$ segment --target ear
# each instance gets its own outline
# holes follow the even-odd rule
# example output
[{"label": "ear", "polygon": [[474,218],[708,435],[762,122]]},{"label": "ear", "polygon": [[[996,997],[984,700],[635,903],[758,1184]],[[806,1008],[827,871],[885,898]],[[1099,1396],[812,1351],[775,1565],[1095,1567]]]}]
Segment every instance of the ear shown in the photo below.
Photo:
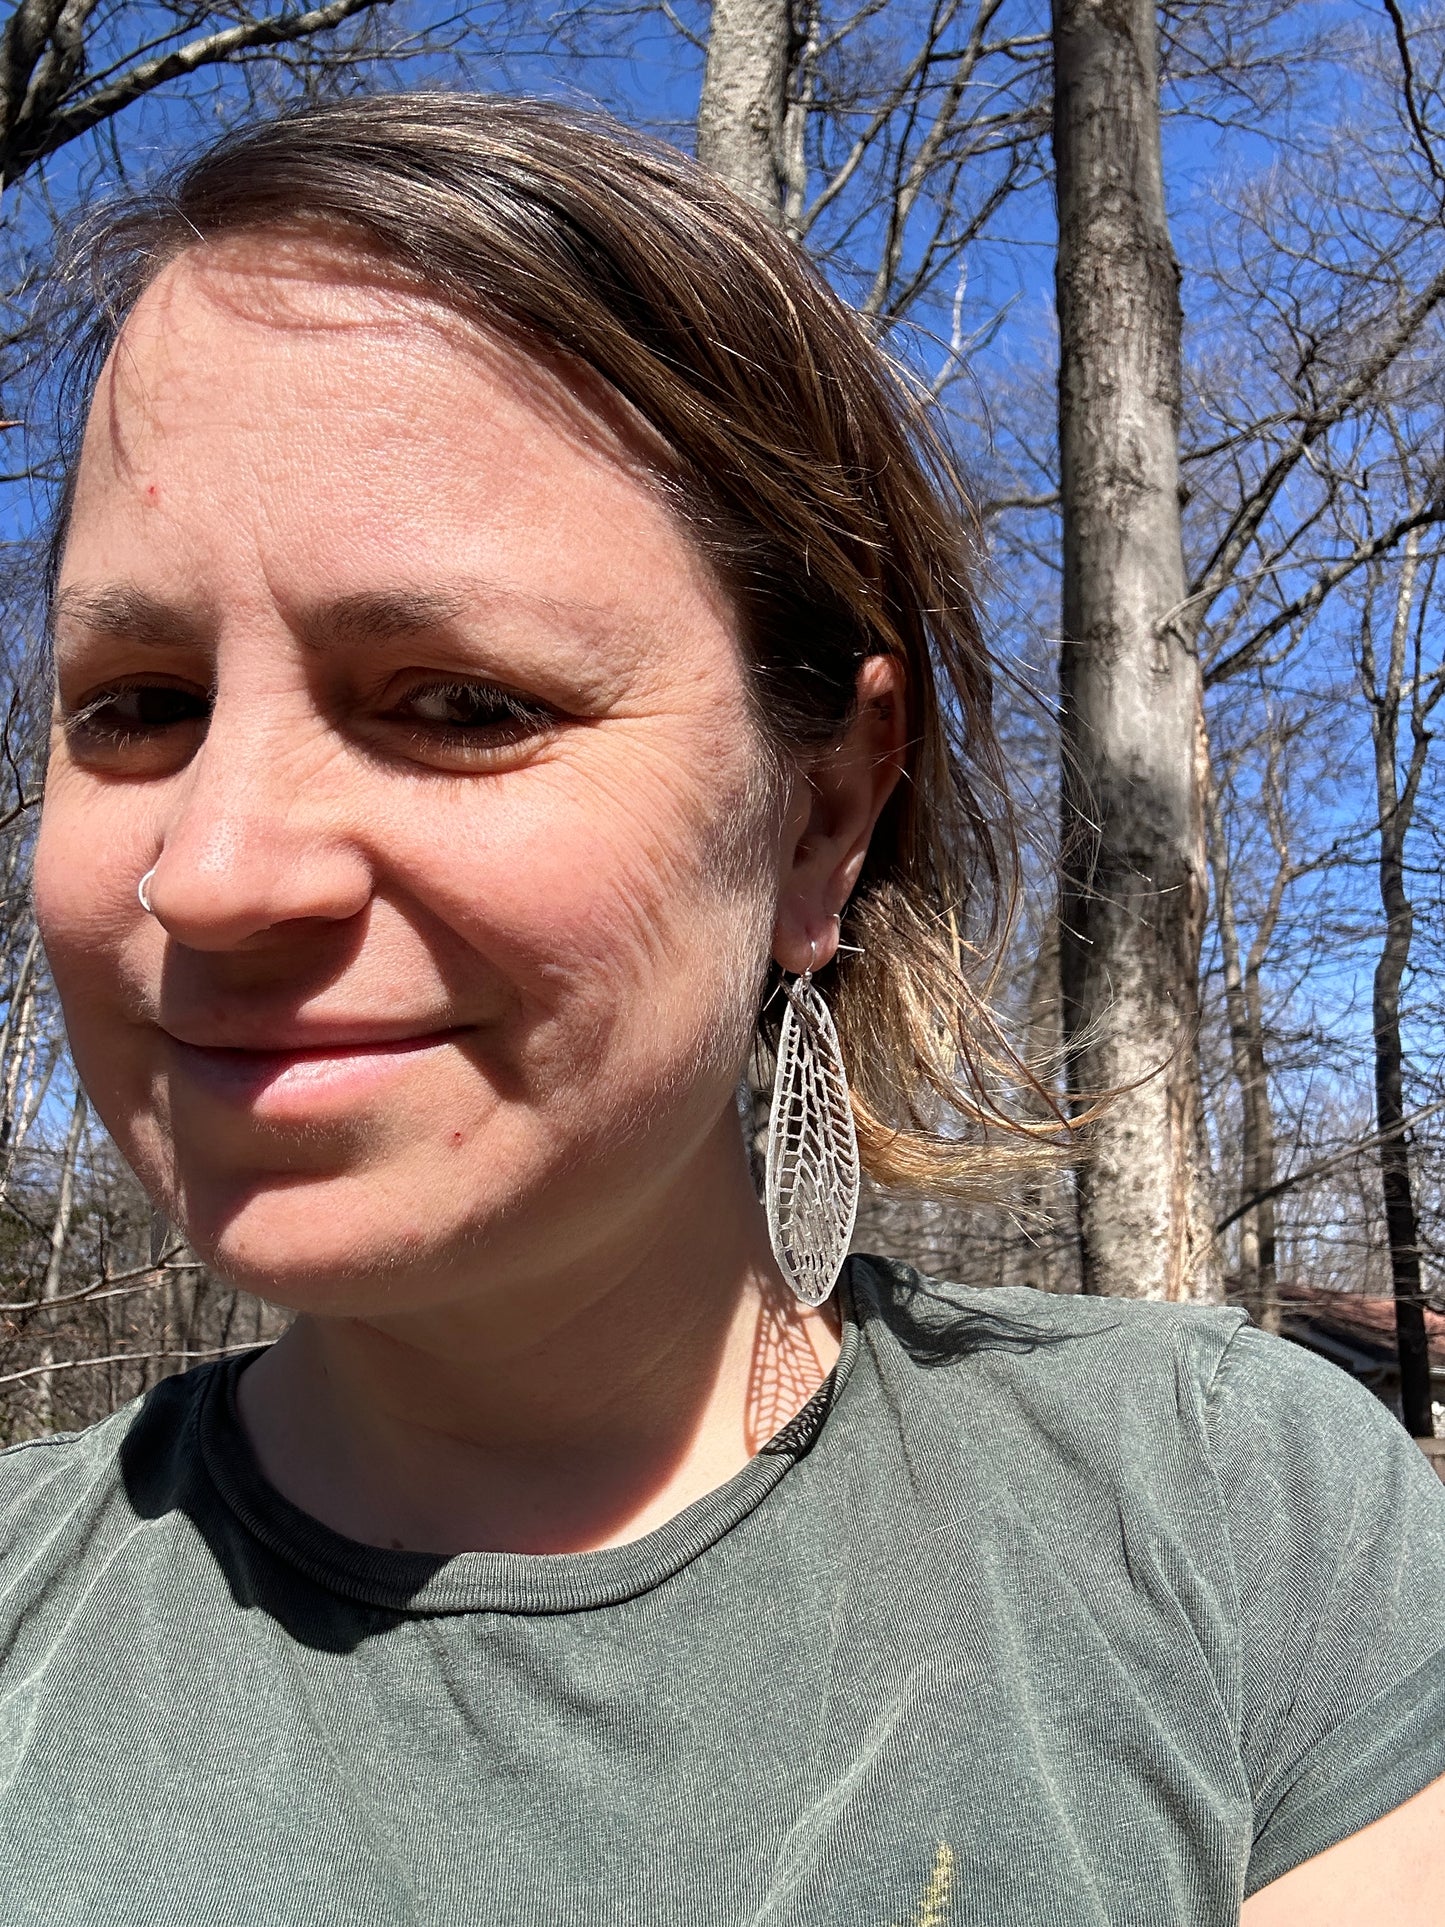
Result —
[{"label": "ear", "polygon": [[772,956],[787,971],[819,970],[837,953],[839,919],[861,871],[876,822],[904,769],[907,723],[902,665],[890,656],[870,657],[859,667],[855,716],[844,736],[802,764],[798,788],[787,819],[782,879]]}]

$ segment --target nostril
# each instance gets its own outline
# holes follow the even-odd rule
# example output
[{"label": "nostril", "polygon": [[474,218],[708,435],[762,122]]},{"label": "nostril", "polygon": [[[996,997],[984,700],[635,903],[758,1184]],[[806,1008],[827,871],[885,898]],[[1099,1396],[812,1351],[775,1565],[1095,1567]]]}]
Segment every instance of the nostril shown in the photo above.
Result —
[{"label": "nostril", "polygon": [[316,835],[305,826],[270,819],[241,826],[232,821],[197,840],[172,826],[162,853],[135,885],[140,906],[176,944],[195,950],[228,950],[283,926],[346,924],[358,916],[370,900],[374,878],[368,854],[349,836]]}]

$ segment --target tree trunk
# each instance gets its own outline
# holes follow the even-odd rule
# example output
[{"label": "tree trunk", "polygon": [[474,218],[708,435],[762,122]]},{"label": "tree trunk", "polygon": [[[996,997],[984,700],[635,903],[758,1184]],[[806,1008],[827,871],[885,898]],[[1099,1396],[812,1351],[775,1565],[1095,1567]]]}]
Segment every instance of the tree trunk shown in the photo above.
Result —
[{"label": "tree trunk", "polygon": [[1261,1199],[1254,1211],[1258,1280],[1258,1308],[1250,1308],[1262,1329],[1277,1334],[1282,1326],[1277,1263],[1277,1201],[1273,1193],[1277,1168],[1274,1123],[1269,1094],[1269,1068],[1266,1054],[1260,965],[1252,960],[1246,967],[1244,986],[1246,1014],[1245,1046],[1248,1079],[1243,1093],[1247,1120],[1245,1177],[1251,1188],[1249,1194]]},{"label": "tree trunk", "polygon": [[1067,863],[1062,903],[1061,981],[1071,1089],[1078,1101],[1116,1090],[1098,1125],[1078,1193],[1085,1290],[1172,1299],[1218,1296],[1211,1221],[1202,1196],[1197,1028],[1199,950],[1206,897],[1202,799],[1202,693],[1198,662],[1175,624],[1185,596],[1177,447],[1181,307],[1163,200],[1154,8],[1147,0],[1053,0],[1054,142],[1059,222],[1057,297],[1060,338],[1059,408],[1064,576],[1061,670],[1065,824],[1098,823],[1085,875]]},{"label": "tree trunk", "polygon": [[[69,1237],[73,1208],[76,1171],[87,1110],[87,1101],[83,1091],[77,1088],[60,1167],[55,1211],[49,1241],[49,1251],[40,1296],[48,1304],[60,1295],[64,1256]],[[45,1335],[40,1350],[40,1363],[47,1368],[37,1379],[37,1427],[43,1433],[51,1432],[54,1426],[53,1373],[49,1368],[54,1365],[54,1312],[45,1309],[39,1314]]]},{"label": "tree trunk", "polygon": [[1377,1132],[1396,1321],[1402,1416],[1407,1429],[1416,1437],[1433,1437],[1430,1365],[1424,1309],[1419,1240],[1405,1121],[1400,991],[1413,940],[1413,907],[1406,884],[1405,845],[1428,738],[1418,734],[1403,795],[1397,766],[1400,710],[1418,571],[1418,537],[1412,534],[1406,545],[1391,634],[1390,660],[1382,687],[1375,675],[1372,649],[1366,651],[1367,693],[1371,698],[1379,831],[1378,883],[1386,930],[1374,973],[1372,1005]]},{"label": "tree trunk", "polygon": [[[1077,1290],[1062,1207],[1063,1186],[1056,1174],[1028,1177],[1022,1185],[1014,1233],[1006,1242],[1006,1282],[1053,1293]],[[1059,998],[1059,931],[1057,914],[1045,915],[1038,933],[1027,1006],[1025,1041],[1025,1059],[1046,1087],[1051,1089],[1057,1077],[1062,1044]],[[1041,1121],[1049,1114],[1043,1099],[1026,1095],[1025,1112]]]},{"label": "tree trunk", "polygon": [[786,159],[784,143],[788,80],[793,34],[790,0],[713,0],[711,26],[697,121],[697,159],[775,223],[782,223]]},{"label": "tree trunk", "polygon": [[780,132],[780,183],[783,199],[783,225],[790,238],[798,240],[808,196],[807,132],[815,96],[820,33],[819,0],[799,0],[797,16],[791,21],[787,71],[784,75],[785,104]]},{"label": "tree trunk", "polygon": [[[1434,1433],[1428,1339],[1424,1313],[1418,1230],[1411,1178],[1408,1140],[1402,1128],[1404,1116],[1399,990],[1412,933],[1412,915],[1407,901],[1401,913],[1387,912],[1390,925],[1375,972],[1373,1003],[1377,1121],[1380,1134],[1380,1161],[1395,1307],[1403,1420],[1413,1437],[1430,1438]],[[1382,863],[1382,896],[1387,887]]]},{"label": "tree trunk", "polygon": [[1239,1294],[1257,1325],[1276,1334],[1280,1328],[1274,1198],[1263,1196],[1274,1184],[1276,1159],[1261,985],[1262,961],[1274,923],[1287,872],[1282,864],[1259,933],[1246,960],[1242,958],[1223,813],[1217,788],[1211,780],[1207,786],[1210,861],[1215,881],[1215,917],[1219,934],[1232,1067],[1240,1103],[1240,1199],[1258,1199],[1240,1216]]}]

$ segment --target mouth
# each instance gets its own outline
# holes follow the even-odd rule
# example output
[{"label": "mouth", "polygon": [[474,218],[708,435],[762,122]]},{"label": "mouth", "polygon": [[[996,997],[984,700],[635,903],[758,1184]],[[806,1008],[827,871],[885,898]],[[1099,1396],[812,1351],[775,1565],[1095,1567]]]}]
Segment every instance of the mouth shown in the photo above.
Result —
[{"label": "mouth", "polygon": [[202,1041],[163,1030],[172,1070],[212,1097],[231,1104],[270,1112],[314,1109],[336,1099],[356,1100],[371,1086],[406,1070],[428,1054],[445,1050],[472,1032],[472,1026],[453,1026],[397,1035],[367,1035],[356,1030],[276,1036],[245,1044]]}]

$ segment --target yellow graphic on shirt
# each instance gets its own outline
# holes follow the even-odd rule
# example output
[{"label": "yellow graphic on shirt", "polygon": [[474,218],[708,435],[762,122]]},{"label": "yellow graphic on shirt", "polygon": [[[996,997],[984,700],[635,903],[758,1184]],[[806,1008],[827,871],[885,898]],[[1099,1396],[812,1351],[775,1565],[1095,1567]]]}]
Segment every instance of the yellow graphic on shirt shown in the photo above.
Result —
[{"label": "yellow graphic on shirt", "polygon": [[909,1927],[945,1927],[951,1915],[951,1898],[955,1855],[949,1843],[940,1842],[927,1888]]}]

